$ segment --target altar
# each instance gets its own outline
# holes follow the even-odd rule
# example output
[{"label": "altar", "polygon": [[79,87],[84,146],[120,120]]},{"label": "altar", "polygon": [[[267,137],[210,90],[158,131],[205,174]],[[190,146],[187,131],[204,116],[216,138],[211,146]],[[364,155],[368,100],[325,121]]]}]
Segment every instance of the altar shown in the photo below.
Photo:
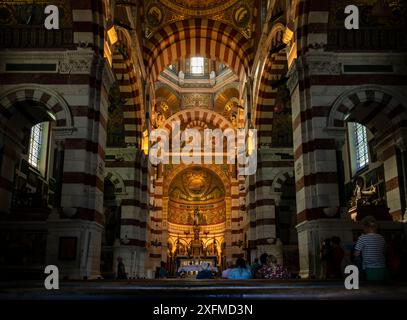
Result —
[{"label": "altar", "polygon": [[208,269],[215,274],[218,272],[222,259],[222,250],[219,239],[217,239],[215,234],[212,238],[208,237],[209,232],[207,226],[201,224],[205,219],[197,207],[194,211],[194,217],[192,221],[193,225],[184,233],[185,237],[178,235],[172,246],[169,249],[171,275],[181,277],[196,278],[197,274],[204,269]]},{"label": "altar", "polygon": [[209,265],[209,270],[215,273],[219,272],[218,271],[217,262],[217,256],[209,257],[201,258],[197,259],[188,257],[177,257],[177,266],[176,270],[178,275],[182,277],[188,277],[195,278],[199,271],[203,270],[203,264],[206,263]]}]

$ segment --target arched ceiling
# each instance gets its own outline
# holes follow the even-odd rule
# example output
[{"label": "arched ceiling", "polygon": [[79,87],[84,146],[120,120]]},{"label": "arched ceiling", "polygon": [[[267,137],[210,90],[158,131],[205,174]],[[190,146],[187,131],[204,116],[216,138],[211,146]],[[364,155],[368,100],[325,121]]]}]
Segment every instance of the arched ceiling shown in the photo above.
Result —
[{"label": "arched ceiling", "polygon": [[200,56],[222,62],[231,69],[241,78],[248,74],[253,58],[253,52],[252,41],[246,38],[234,28],[224,23],[207,19],[196,19],[183,20],[166,26],[155,33],[144,44],[144,56],[145,64],[153,82],[157,80],[160,73],[167,67],[179,59],[180,57],[185,58],[196,56]]},{"label": "arched ceiling", "polygon": [[168,222],[183,225],[192,225],[194,222],[194,210],[199,207],[199,224],[204,225],[212,225],[224,222],[226,218],[225,203],[225,190],[222,180],[211,170],[201,167],[192,167],[184,170],[177,174],[171,182],[169,189],[169,209]]},{"label": "arched ceiling", "polygon": [[202,1],[198,0],[189,1],[185,0],[148,0],[144,3],[142,16],[144,31],[144,60],[147,71],[151,76],[152,81],[155,82],[162,71],[180,58],[188,58],[194,56],[200,56],[218,61],[224,64],[234,71],[238,76],[243,77],[248,74],[253,58],[253,43],[252,34],[255,29],[256,12],[253,0],[227,0],[223,1],[213,0]]},{"label": "arched ceiling", "polygon": [[183,201],[204,202],[210,200],[219,200],[225,196],[225,191],[222,180],[213,172],[210,170],[205,168],[193,167],[183,171],[172,180],[169,190],[169,197],[174,200]]}]

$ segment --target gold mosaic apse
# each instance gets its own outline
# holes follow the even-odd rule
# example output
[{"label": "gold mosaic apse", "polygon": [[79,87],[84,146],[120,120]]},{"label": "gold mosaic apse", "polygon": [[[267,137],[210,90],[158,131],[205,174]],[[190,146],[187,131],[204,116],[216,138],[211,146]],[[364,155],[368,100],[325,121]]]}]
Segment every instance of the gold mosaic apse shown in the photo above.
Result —
[{"label": "gold mosaic apse", "polygon": [[211,225],[221,223],[225,221],[225,200],[224,202],[225,192],[223,184],[220,178],[209,170],[202,168],[190,168],[182,172],[175,177],[170,186],[169,193],[169,212],[168,221],[176,224],[189,225],[193,225],[193,212],[198,207],[201,215],[200,220],[202,225]]}]

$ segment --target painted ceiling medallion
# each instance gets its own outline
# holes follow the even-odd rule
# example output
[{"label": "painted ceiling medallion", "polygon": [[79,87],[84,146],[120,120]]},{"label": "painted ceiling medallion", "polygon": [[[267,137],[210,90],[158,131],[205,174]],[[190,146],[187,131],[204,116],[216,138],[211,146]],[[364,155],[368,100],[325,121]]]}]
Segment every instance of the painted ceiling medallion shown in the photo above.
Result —
[{"label": "painted ceiling medallion", "polygon": [[204,0],[206,1],[200,0],[160,0],[160,2],[179,13],[189,15],[211,15],[227,9],[238,2],[240,0],[226,0],[222,1],[216,0]]},{"label": "painted ceiling medallion", "polygon": [[241,5],[235,10],[233,16],[234,22],[238,27],[243,28],[247,28],[249,25],[251,17],[251,15],[249,7],[245,5]]},{"label": "painted ceiling medallion", "polygon": [[163,22],[164,18],[164,14],[161,8],[158,6],[154,4],[152,5],[150,5],[147,10],[147,20],[151,26],[156,27],[160,25]]}]

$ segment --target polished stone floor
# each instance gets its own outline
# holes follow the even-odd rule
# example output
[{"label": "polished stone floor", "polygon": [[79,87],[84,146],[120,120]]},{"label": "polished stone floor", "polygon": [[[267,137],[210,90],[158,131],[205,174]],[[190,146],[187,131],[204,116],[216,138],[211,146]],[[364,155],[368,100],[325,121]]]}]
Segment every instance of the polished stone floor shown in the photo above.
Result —
[{"label": "polished stone floor", "polygon": [[34,281],[20,282],[0,282],[0,300],[18,300],[22,301],[31,300],[53,300],[60,301],[79,300],[83,301],[90,300],[96,301],[117,300],[144,300],[148,299],[160,301],[164,299],[170,299],[183,301],[188,300],[200,299],[227,300],[231,299],[244,301],[248,299],[257,300],[343,300],[407,300],[407,283],[386,283],[370,284],[361,282],[359,290],[346,290],[343,282],[335,281],[294,280],[280,281],[250,280],[240,281],[218,280],[187,280],[169,279],[167,280],[141,280],[119,281],[77,281],[61,282],[59,290],[46,291],[43,283]]}]

